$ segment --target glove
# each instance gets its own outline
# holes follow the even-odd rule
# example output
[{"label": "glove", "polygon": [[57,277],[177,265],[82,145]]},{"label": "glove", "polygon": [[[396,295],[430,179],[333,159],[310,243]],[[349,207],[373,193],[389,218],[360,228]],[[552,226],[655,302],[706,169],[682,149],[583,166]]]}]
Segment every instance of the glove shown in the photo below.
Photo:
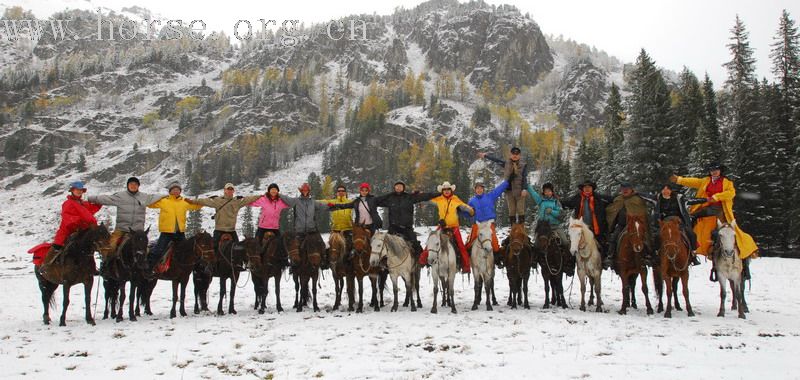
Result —
[{"label": "glove", "polygon": [[546,214],[551,214],[552,212],[552,208],[546,208],[545,211]]},{"label": "glove", "polygon": [[716,200],[712,197],[708,197],[707,200],[707,202],[715,202]]},{"label": "glove", "polygon": [[327,206],[332,209],[333,208],[335,207],[335,204],[331,203],[327,203]]},{"label": "glove", "polygon": [[674,174],[670,176],[669,181],[673,183],[677,183],[678,177]]}]

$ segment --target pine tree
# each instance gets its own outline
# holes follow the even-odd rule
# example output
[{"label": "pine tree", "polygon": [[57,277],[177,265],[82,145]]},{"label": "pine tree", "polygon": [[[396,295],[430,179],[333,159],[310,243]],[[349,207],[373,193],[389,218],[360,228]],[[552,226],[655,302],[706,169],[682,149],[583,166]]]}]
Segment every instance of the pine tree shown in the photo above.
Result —
[{"label": "pine tree", "polygon": [[730,95],[730,123],[729,127],[731,138],[730,155],[728,159],[733,172],[741,172],[740,168],[746,161],[752,147],[747,145],[752,140],[752,130],[751,125],[756,125],[753,119],[755,106],[752,90],[756,86],[755,71],[755,59],[749,43],[749,34],[737,14],[734,26],[731,30],[730,42],[727,46],[732,56],[730,61],[724,64],[728,72],[728,77],[725,84],[726,88]]},{"label": "pine tree", "polygon": [[78,160],[77,165],[77,170],[80,172],[85,172],[86,170],[86,158],[84,154],[82,153],[81,153]]},{"label": "pine tree", "polygon": [[243,218],[244,220],[242,230],[244,238],[249,238],[254,237],[255,227],[254,223],[252,207],[248,206],[244,208]]},{"label": "pine tree", "polygon": [[704,107],[701,86],[697,78],[688,68],[684,67],[680,75],[680,82],[677,88],[673,93],[672,119],[674,123],[668,131],[664,141],[673,148],[670,162],[672,173],[686,173],[689,165],[689,156],[696,137],[697,130],[701,128],[704,117]]},{"label": "pine tree", "polygon": [[606,121],[605,124],[605,142],[603,152],[603,169],[598,184],[601,190],[608,191],[616,182],[620,180],[621,172],[621,161],[618,156],[623,147],[624,140],[622,123],[625,117],[619,87],[612,83],[604,113]]},{"label": "pine tree", "polygon": [[713,87],[713,83],[706,72],[702,87],[703,109],[703,115],[702,122],[698,125],[690,156],[689,172],[693,175],[698,175],[703,174],[707,165],[712,162],[719,162],[721,159],[721,149],[716,94]]}]

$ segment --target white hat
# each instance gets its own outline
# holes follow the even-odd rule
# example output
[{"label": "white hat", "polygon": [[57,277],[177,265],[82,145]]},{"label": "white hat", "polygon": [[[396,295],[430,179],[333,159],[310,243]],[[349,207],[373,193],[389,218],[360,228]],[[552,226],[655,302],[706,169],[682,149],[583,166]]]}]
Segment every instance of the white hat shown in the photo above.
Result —
[{"label": "white hat", "polygon": [[442,192],[443,189],[450,189],[453,191],[455,191],[456,186],[451,184],[447,181],[445,181],[445,182],[438,186],[437,187],[437,192]]}]

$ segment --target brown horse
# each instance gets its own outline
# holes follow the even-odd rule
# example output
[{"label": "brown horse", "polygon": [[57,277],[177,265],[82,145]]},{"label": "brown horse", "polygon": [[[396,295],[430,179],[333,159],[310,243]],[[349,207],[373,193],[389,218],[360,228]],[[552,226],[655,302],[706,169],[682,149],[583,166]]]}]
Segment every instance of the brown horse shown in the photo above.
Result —
[{"label": "brown horse", "polygon": [[185,309],[185,299],[186,287],[193,270],[198,263],[202,263],[207,267],[212,267],[216,259],[213,247],[213,240],[210,234],[204,232],[200,232],[188,239],[176,243],[172,243],[168,249],[166,255],[172,255],[170,267],[162,273],[156,273],[155,279],[149,281],[143,295],[142,300],[145,306],[145,313],[151,316],[150,307],[150,298],[158,280],[172,281],[172,307],[170,313],[170,318],[176,318],[176,304],[178,300],[178,289],[180,284],[180,316],[187,316]]},{"label": "brown horse", "polygon": [[[571,266],[573,269],[575,265],[574,259],[563,249],[563,243],[559,241],[558,237],[552,230],[551,225],[547,222],[540,222],[536,224],[535,237],[535,251],[536,261],[541,269],[541,275],[543,279],[545,288],[545,303],[543,308],[547,309],[552,304],[563,308],[567,308],[566,300],[564,296],[563,281],[563,276]],[[550,291],[552,287],[552,299],[550,296]]]},{"label": "brown horse", "polygon": [[504,247],[505,253],[504,260],[506,267],[510,291],[509,304],[514,310],[521,303],[526,310],[530,308],[528,300],[528,283],[532,261],[532,248],[523,223],[512,225],[507,247]]},{"label": "brown horse", "polygon": [[344,291],[345,281],[352,271],[349,261],[346,262],[345,260],[349,253],[349,245],[343,232],[336,231],[332,231],[329,237],[328,260],[335,286],[335,300],[332,310],[338,310],[341,305],[342,292]]},{"label": "brown horse", "polygon": [[[125,283],[130,281],[129,318],[132,322],[137,320],[134,311],[134,305],[137,298],[137,291],[141,292],[145,280],[144,277],[148,270],[147,254],[148,250],[148,231],[136,231],[130,230],[115,253],[107,256],[103,272],[104,287],[107,291],[105,301],[111,305],[111,316],[118,322],[123,321],[123,308],[125,296]],[[119,298],[119,307],[116,311],[117,294]],[[109,288],[115,290],[109,298]],[[107,309],[102,318],[107,319]]]},{"label": "brown horse", "polygon": [[279,313],[283,311],[280,301],[280,282],[286,263],[285,249],[282,245],[282,240],[271,232],[266,232],[260,243],[258,252],[254,252],[249,248],[248,239],[245,239],[245,244],[249,267],[251,272],[256,299],[254,307],[262,315],[265,311],[266,298],[268,293],[268,284],[270,277],[274,278],[274,282],[276,301],[276,309]]},{"label": "brown horse", "polygon": [[356,283],[358,286],[358,304],[355,310],[356,313],[363,313],[363,278],[369,275],[372,291],[372,295],[370,305],[377,311],[384,306],[383,293],[388,276],[388,272],[384,269],[370,266],[371,243],[371,230],[361,225],[355,225],[353,228],[353,246],[354,254],[349,261],[352,268],[347,277],[348,311],[354,311],[355,298],[355,291]]},{"label": "brown horse", "polygon": [[72,234],[58,255],[52,248],[46,255],[44,264],[33,267],[42,295],[42,301],[44,310],[43,321],[47,326],[50,322],[49,309],[53,294],[59,285],[62,285],[63,293],[63,303],[59,326],[66,326],[66,314],[69,303],[69,291],[72,286],[78,284],[84,284],[85,319],[88,324],[95,325],[94,319],[90,311],[90,296],[94,281],[95,263],[94,253],[102,246],[106,245],[110,235],[105,226],[102,224],[77,231]]},{"label": "brown horse", "polygon": [[302,312],[303,306],[307,305],[309,292],[309,281],[311,281],[311,294],[313,311],[317,312],[320,311],[317,302],[317,286],[322,259],[325,252],[325,244],[318,232],[310,232],[301,236],[295,238],[295,234],[289,233],[284,235],[284,241],[288,250],[289,257],[292,264],[293,278],[295,282],[296,295],[294,308],[295,306],[297,312]]},{"label": "brown horse", "polygon": [[617,257],[616,270],[622,281],[623,303],[621,308],[618,314],[626,314],[627,309],[630,305],[632,288],[636,280],[636,276],[641,276],[642,286],[642,291],[645,297],[647,310],[647,314],[650,315],[654,313],[649,297],[647,283],[647,267],[645,266],[644,257],[646,247],[647,225],[643,217],[628,215],[626,221],[626,229],[620,234],[618,246],[619,253]]},{"label": "brown horse", "polygon": [[689,299],[688,278],[689,280],[689,252],[688,239],[684,237],[681,231],[681,222],[679,218],[675,217],[670,217],[663,220],[659,221],[660,229],[659,233],[660,239],[660,244],[659,253],[661,258],[660,263],[660,268],[663,280],[666,287],[667,306],[664,316],[666,318],[671,318],[673,292],[678,289],[673,289],[673,279],[680,278],[687,312],[689,317],[694,316]]},{"label": "brown horse", "polygon": [[[217,315],[224,315],[223,306],[223,302],[227,293],[228,297],[228,314],[237,314],[234,304],[235,295],[238,279],[246,257],[244,246],[239,242],[234,242],[231,233],[222,233],[219,241],[217,250],[215,250],[215,265],[211,266],[210,274],[204,270],[200,270],[196,267],[193,274],[195,289],[195,309],[197,309],[198,295],[201,300],[206,300],[208,289],[213,278],[218,276],[220,288]],[[229,292],[225,289],[228,278],[231,282]],[[204,305],[208,305],[205,301],[200,303]]]}]

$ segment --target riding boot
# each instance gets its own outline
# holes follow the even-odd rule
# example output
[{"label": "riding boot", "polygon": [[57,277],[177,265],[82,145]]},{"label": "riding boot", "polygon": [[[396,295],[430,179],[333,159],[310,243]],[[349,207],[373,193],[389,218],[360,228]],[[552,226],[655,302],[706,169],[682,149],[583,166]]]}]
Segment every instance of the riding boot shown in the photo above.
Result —
[{"label": "riding boot", "polygon": [[502,258],[502,254],[499,252],[494,252],[493,254],[494,258],[494,262],[497,268],[501,269],[505,267],[504,266]]},{"label": "riding boot", "polygon": [[712,282],[717,282],[717,278],[715,268],[715,264],[713,260],[712,261],[712,266],[710,271],[709,280]]},{"label": "riding boot", "polygon": [[691,251],[690,254],[690,265],[695,266],[700,265],[701,263],[699,260],[695,251]]}]

